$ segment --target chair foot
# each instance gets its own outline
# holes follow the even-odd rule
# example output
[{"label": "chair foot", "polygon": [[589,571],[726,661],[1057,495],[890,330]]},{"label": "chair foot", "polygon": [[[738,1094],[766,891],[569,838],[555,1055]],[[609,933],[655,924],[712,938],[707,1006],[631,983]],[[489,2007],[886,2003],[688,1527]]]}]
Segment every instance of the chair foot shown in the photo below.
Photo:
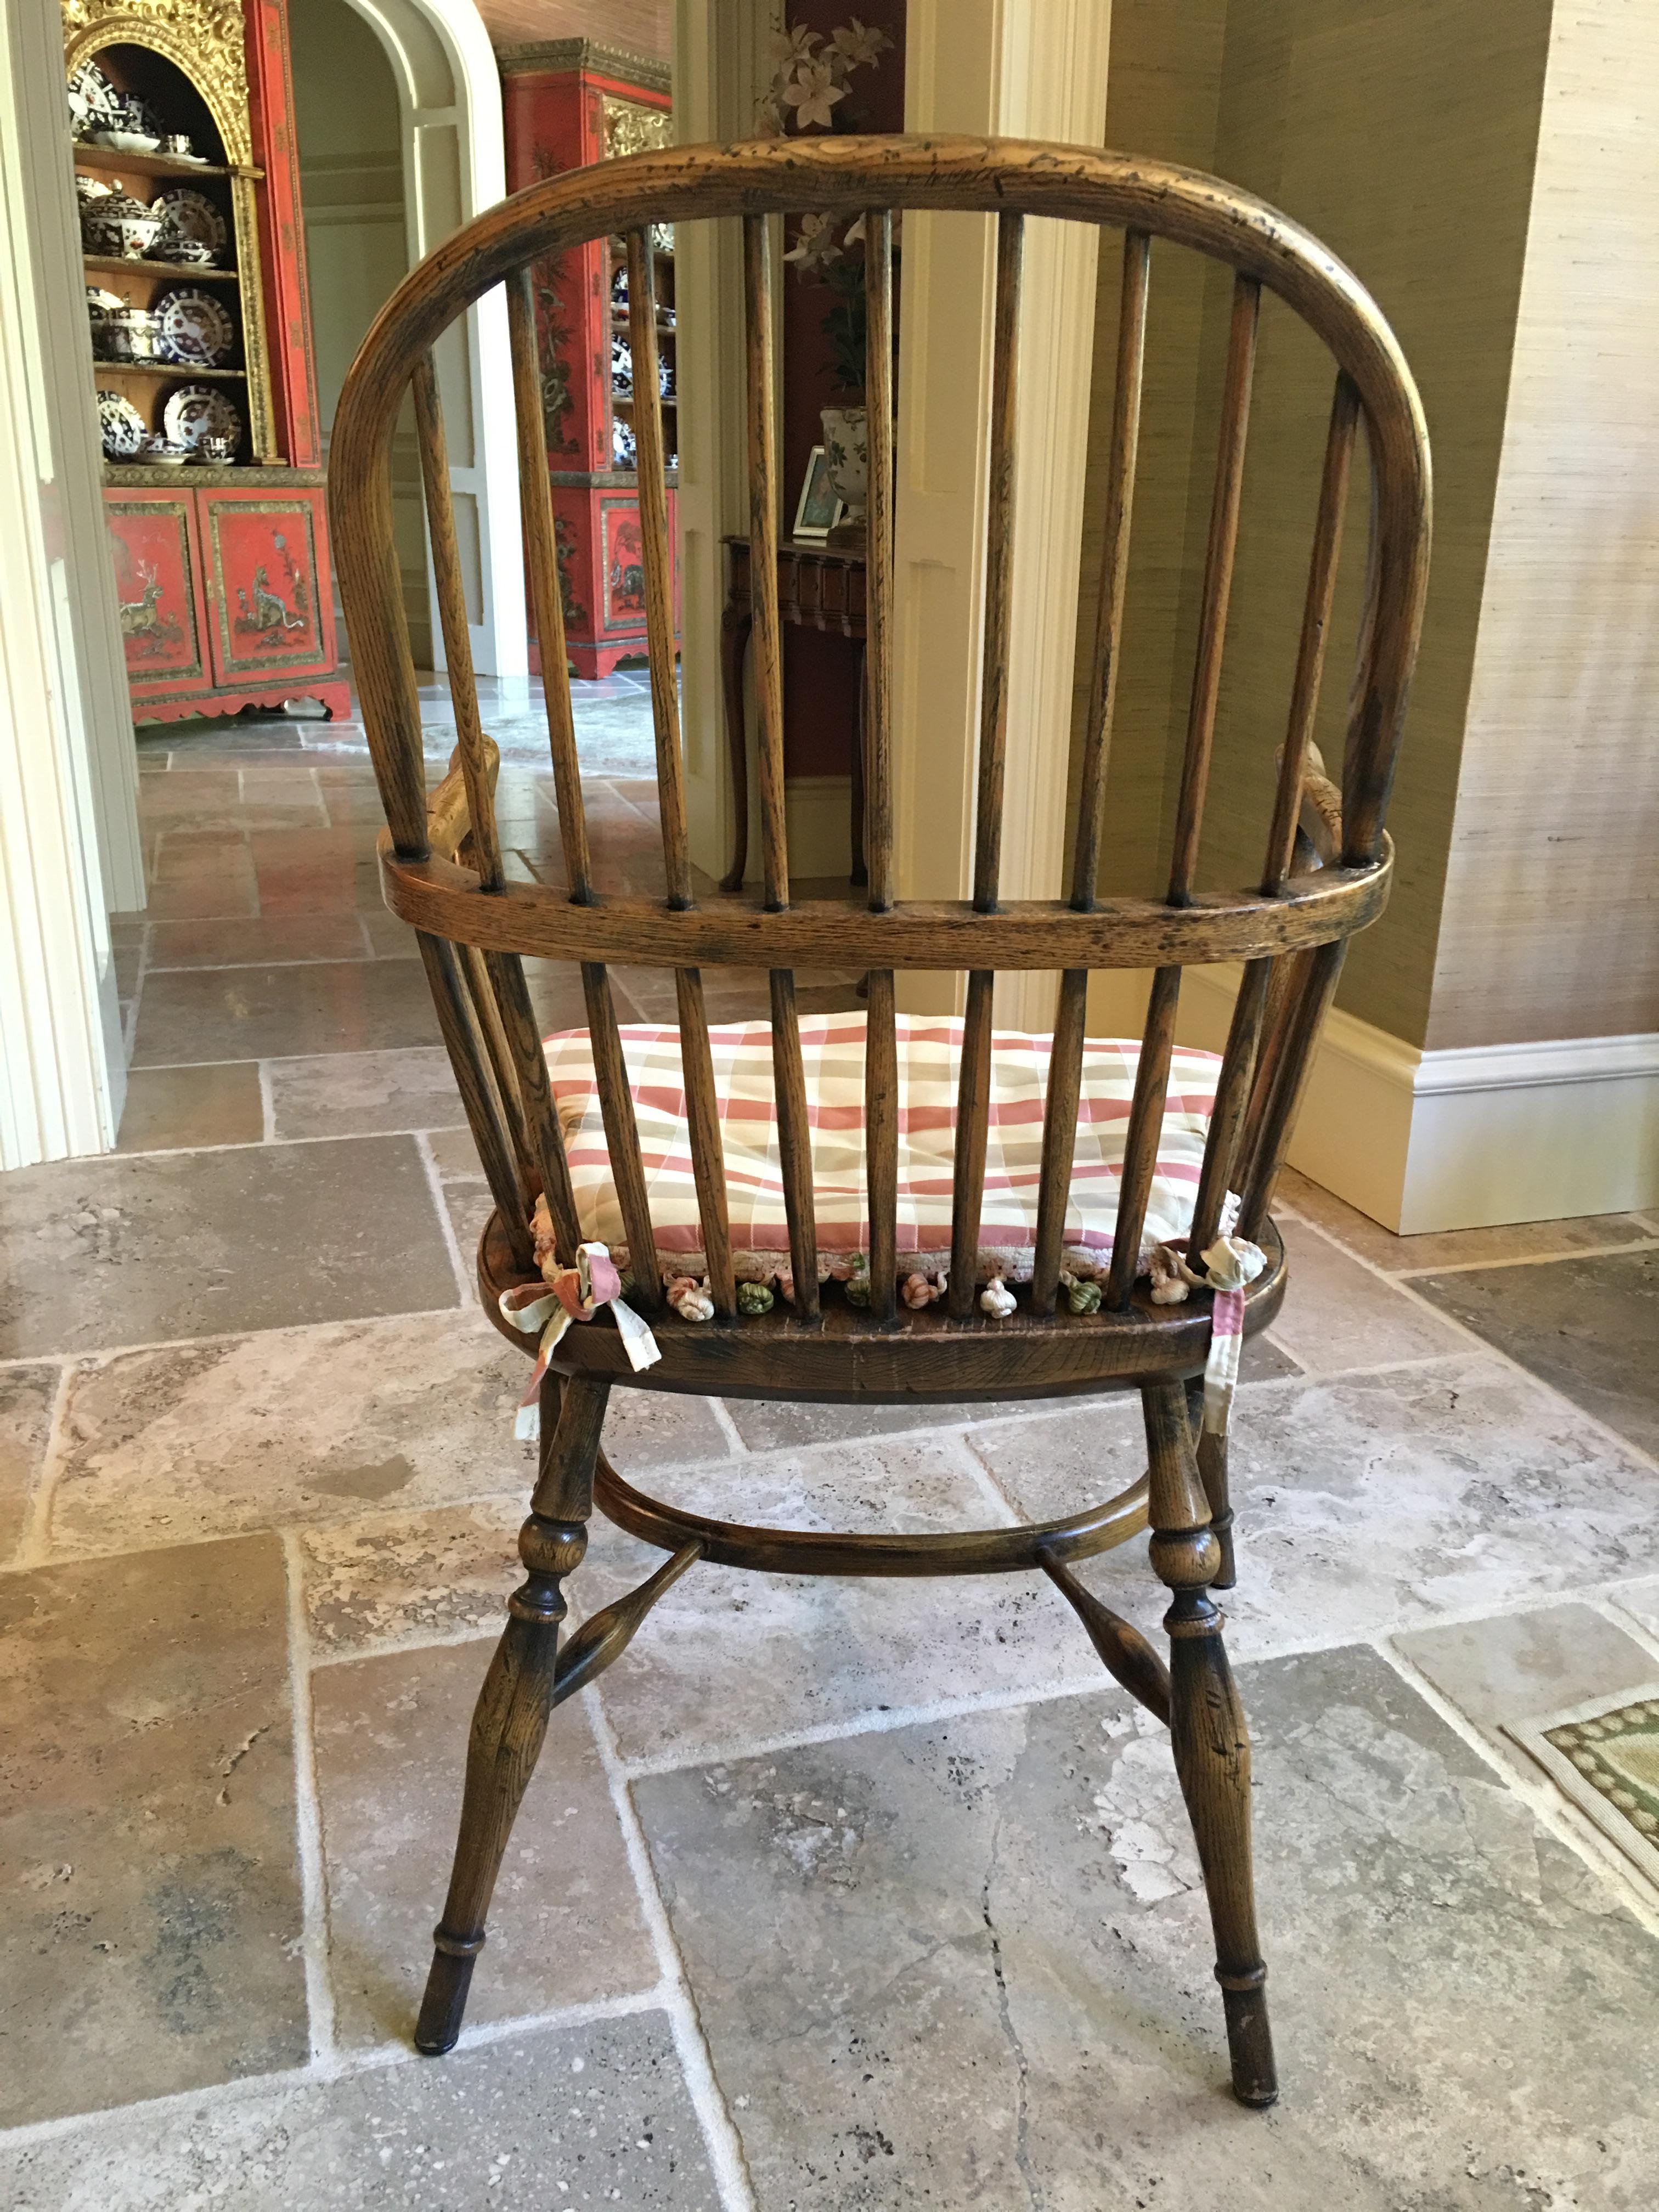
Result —
[{"label": "chair foot", "polygon": [[527,1577],[509,1600],[507,1622],[480,1693],[470,1735],[459,1831],[443,1917],[434,1932],[434,1953],[414,2037],[417,2049],[434,2057],[453,2049],[460,2032],[475,1962],[484,1943],[486,1916],[514,1820],[541,1749],[556,1698],[558,1632],[567,1610],[561,1584],[584,1555],[594,1469],[609,1385],[577,1379],[561,1393],[550,1375],[542,1388],[543,1450],[531,1511],[520,1531],[519,1549]]},{"label": "chair foot", "polygon": [[427,2056],[443,2055],[453,2047],[460,2033],[476,1958],[484,1943],[483,1936],[470,1943],[450,1936],[441,1924],[434,1931],[434,1952],[414,2035],[416,2048]]},{"label": "chair foot", "polygon": [[1215,1940],[1217,1978],[1222,1989],[1235,2095],[1248,2106],[1267,2106],[1278,2096],[1255,1912],[1250,1824],[1250,1746],[1243,1710],[1224,1650],[1222,1615],[1207,1595],[1220,1572],[1219,1547],[1209,1525],[1209,1505],[1177,1389],[1153,1385],[1143,1393],[1149,1449],[1152,1565],[1173,1595],[1164,1625],[1170,1639],[1170,1729],[1175,1764],[1202,1869]]},{"label": "chair foot", "polygon": [[1278,2102],[1279,2088],[1266,1999],[1264,1967],[1261,1979],[1251,1988],[1230,1987],[1223,1981],[1223,1996],[1234,2094],[1241,2105],[1262,2110]]}]

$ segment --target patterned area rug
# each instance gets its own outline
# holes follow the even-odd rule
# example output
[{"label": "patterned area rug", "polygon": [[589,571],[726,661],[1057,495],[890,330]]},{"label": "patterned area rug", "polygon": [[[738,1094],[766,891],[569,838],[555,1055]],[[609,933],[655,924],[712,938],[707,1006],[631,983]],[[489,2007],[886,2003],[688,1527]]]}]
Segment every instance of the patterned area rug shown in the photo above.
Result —
[{"label": "patterned area rug", "polygon": [[1505,1726],[1505,1731],[1549,1772],[1557,1784],[1650,1880],[1659,1885],[1659,1683],[1637,1695],[1626,1691],[1541,1719]]}]

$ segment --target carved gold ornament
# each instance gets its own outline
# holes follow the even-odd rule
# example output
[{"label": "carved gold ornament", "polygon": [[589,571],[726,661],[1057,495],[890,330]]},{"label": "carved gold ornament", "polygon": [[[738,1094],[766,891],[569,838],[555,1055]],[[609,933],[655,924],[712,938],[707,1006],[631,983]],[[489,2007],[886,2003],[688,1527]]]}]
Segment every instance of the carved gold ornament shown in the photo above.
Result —
[{"label": "carved gold ornament", "polygon": [[181,70],[202,94],[222,140],[229,165],[250,165],[252,151],[244,21],[240,0],[62,0],[68,73],[106,47],[120,44],[139,45],[161,54]]},{"label": "carved gold ornament", "polygon": [[604,97],[603,112],[606,158],[617,158],[673,143],[672,118],[669,112],[608,94]]}]

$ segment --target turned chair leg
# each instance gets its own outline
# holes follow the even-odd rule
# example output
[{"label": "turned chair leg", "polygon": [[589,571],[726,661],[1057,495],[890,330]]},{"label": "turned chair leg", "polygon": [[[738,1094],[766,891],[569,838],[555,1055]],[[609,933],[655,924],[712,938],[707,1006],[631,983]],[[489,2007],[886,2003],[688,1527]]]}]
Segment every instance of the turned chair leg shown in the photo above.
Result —
[{"label": "turned chair leg", "polygon": [[542,1387],[542,1462],[519,1547],[527,1578],[508,1601],[508,1621],[488,1673],[474,1715],[467,1758],[460,1829],[443,1917],[434,1932],[434,1953],[414,2038],[418,2050],[434,2056],[451,2050],[459,2034],[475,1960],[484,1944],[486,1914],[512,1827],[543,1744],[553,1702],[559,1626],[568,1612],[561,1585],[585,1553],[594,1471],[609,1384],[577,1379],[563,1385],[562,1410],[556,1378],[550,1375]]},{"label": "turned chair leg", "polygon": [[1235,1587],[1237,1579],[1233,1533],[1235,1516],[1231,1505],[1227,1435],[1203,1430],[1203,1378],[1201,1375],[1186,1384],[1187,1406],[1195,1444],[1198,1469],[1210,1510],[1210,1524],[1218,1547],[1218,1566],[1209,1587],[1224,1590]]},{"label": "turned chair leg", "polygon": [[1157,1384],[1142,1390],[1150,1462],[1151,1558],[1154,1569],[1174,1596],[1164,1624],[1170,1638],[1170,1727],[1176,1770],[1191,1820],[1210,1906],[1217,1953],[1216,1977],[1222,1989],[1235,2094],[1247,2106],[1271,2106],[1278,2094],[1255,1914],[1250,1832],[1250,1751],[1244,1715],[1223,1645],[1221,1614],[1207,1595],[1221,1566],[1180,1385]]}]

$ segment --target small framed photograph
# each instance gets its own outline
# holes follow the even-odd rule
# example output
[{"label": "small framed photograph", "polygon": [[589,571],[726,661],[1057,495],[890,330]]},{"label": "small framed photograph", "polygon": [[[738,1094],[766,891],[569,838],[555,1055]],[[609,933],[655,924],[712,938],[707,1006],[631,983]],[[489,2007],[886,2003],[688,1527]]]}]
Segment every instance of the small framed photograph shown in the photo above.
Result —
[{"label": "small framed photograph", "polygon": [[793,534],[797,540],[823,542],[844,513],[843,504],[835,493],[830,479],[823,446],[812,447],[796,512]]}]

